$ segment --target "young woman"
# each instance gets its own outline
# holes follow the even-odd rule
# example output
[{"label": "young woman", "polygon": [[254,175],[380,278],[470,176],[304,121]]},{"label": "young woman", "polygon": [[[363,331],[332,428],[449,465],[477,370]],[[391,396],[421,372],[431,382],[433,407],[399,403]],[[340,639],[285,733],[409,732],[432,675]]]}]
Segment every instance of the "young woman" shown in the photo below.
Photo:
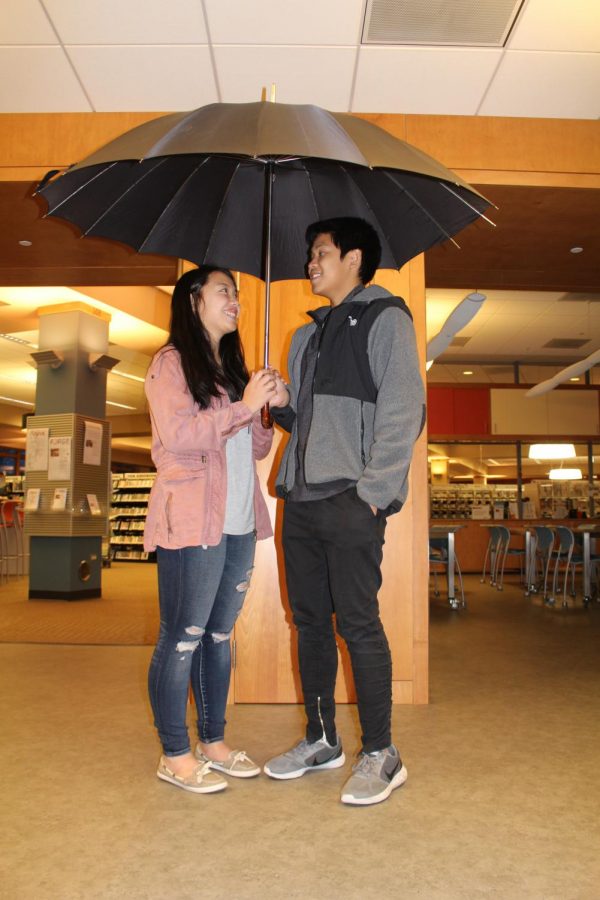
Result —
[{"label": "young woman", "polygon": [[[230,679],[230,636],[248,588],[253,565],[255,542],[272,534],[265,502],[256,478],[255,461],[267,455],[272,441],[272,429],[264,429],[260,422],[260,407],[278,397],[277,377],[268,369],[248,375],[237,329],[240,307],[234,279],[228,270],[206,266],[185,273],[176,284],[172,298],[171,328],[168,342],[154,357],[145,380],[152,424],[152,457],[158,473],[150,498],[144,540],[145,549],[157,551],[161,631],[149,670],[149,694],[163,751],[157,773],[159,778],[191,792],[206,793],[223,790],[227,783],[220,773],[244,778],[259,774],[259,767],[242,751],[231,750],[224,740],[225,712]],[[186,723],[186,711],[190,681],[197,709],[199,742],[192,753]]]}]

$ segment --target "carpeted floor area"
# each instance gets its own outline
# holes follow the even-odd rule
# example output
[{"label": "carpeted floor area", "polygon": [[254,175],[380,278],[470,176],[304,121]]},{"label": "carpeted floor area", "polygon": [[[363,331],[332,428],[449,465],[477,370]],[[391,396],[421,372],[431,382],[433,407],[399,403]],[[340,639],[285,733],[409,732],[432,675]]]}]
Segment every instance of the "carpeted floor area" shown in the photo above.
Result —
[{"label": "carpeted floor area", "polygon": [[[0,643],[0,706],[3,836],[1,894],[11,900],[315,900],[595,900],[600,897],[600,607],[547,610],[512,585],[501,594],[467,577],[468,610],[456,613],[436,599],[431,606],[431,705],[393,708],[394,734],[409,772],[408,783],[379,806],[361,809],[342,806],[338,797],[358,749],[360,731],[354,706],[339,706],[337,719],[348,761],[342,769],[312,773],[292,782],[275,782],[265,776],[231,783],[223,795],[193,796],[155,779],[159,751],[145,689],[150,646],[69,646],[64,644]],[[292,705],[237,705],[228,710],[228,738],[261,763],[302,737],[302,709]]]},{"label": "carpeted floor area", "polygon": [[157,576],[155,564],[120,562],[102,570],[102,598],[82,601],[28,600],[28,577],[11,577],[9,581],[0,585],[0,642],[105,645],[150,645],[155,643],[158,630]]}]

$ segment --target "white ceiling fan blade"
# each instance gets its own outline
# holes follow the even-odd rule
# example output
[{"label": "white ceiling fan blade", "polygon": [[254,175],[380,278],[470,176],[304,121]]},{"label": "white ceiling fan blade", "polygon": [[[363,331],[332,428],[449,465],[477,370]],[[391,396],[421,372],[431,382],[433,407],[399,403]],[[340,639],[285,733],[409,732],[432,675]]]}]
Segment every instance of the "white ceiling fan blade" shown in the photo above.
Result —
[{"label": "white ceiling fan blade", "polygon": [[448,316],[439,332],[428,342],[427,347],[426,360],[430,362],[443,353],[457,333],[463,329],[475,317],[487,296],[478,292],[473,292],[465,297]]},{"label": "white ceiling fan blade", "polygon": [[550,391],[557,386],[571,378],[579,376],[600,362],[600,348],[587,357],[567,367],[556,374],[552,378],[542,381],[526,392],[525,397],[534,397],[539,396]]}]

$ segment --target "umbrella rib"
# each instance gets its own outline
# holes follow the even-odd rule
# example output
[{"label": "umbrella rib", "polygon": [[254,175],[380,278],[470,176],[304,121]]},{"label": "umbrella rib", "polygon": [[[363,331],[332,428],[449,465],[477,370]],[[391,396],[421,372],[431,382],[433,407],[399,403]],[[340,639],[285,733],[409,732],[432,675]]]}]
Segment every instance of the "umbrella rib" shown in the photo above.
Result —
[{"label": "umbrella rib", "polygon": [[[117,164],[117,161],[111,163],[99,172],[95,173],[93,177],[77,188],[76,190],[64,197],[62,201],[54,207],[50,215],[54,215],[56,211],[61,208],[64,204],[75,196],[82,190],[90,185],[98,178],[103,175]],[[56,183],[60,182],[59,178]]]},{"label": "umbrella rib", "polygon": [[[188,183],[204,165],[208,162],[208,158],[204,158],[193,169],[179,186],[167,204],[162,210],[146,234],[143,240],[139,245],[140,253],[149,240],[160,221],[170,208],[178,196]],[[162,161],[166,162],[169,157],[164,157]]]},{"label": "umbrella rib", "polygon": [[111,211],[127,194],[157,168],[165,162],[167,158],[159,159],[159,160],[152,168],[145,172],[131,184],[129,186],[112,204],[103,211],[101,215],[82,232],[84,236],[88,234]]},{"label": "umbrella rib", "polygon": [[410,200],[416,204],[430,221],[459,249],[461,249],[459,244],[454,239],[437,220],[417,199],[411,192],[407,190],[405,186],[396,181],[392,173],[386,170],[381,170],[396,186],[410,198]]},{"label": "umbrella rib", "polygon": [[215,225],[212,229],[209,240],[206,247],[205,255],[205,259],[208,259],[210,250],[216,230],[216,224],[218,221],[232,186],[233,181],[235,176],[239,170],[241,162],[238,162],[230,177],[227,189],[223,192],[217,214],[214,219]]},{"label": "umbrella rib", "polygon": [[[496,224],[482,213],[478,211],[475,207],[462,197],[447,184],[443,181],[439,181],[440,186],[441,185],[458,199],[464,204],[477,214],[477,216],[482,218],[495,228]],[[495,207],[497,209],[499,208]]]}]

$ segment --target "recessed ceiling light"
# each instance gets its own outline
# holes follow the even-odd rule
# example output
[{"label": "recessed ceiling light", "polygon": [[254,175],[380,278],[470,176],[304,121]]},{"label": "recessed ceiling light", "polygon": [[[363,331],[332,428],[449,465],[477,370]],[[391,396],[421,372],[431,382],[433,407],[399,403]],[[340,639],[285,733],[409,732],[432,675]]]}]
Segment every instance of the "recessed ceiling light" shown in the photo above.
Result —
[{"label": "recessed ceiling light", "polygon": [[575,246],[569,249],[572,254],[578,254],[582,252],[583,252],[583,247],[579,246]]},{"label": "recessed ceiling light", "polygon": [[576,382],[580,381],[580,380],[579,376],[575,376],[568,379],[572,382]]},{"label": "recessed ceiling light", "polygon": [[471,370],[464,370],[462,373],[463,375],[468,376],[473,375],[473,371]]},{"label": "recessed ceiling light", "polygon": [[28,247],[32,246],[32,241],[23,239],[18,241],[19,245],[24,247]]},{"label": "recessed ceiling light", "polygon": [[4,339],[13,343],[22,345],[31,346],[36,346],[29,341],[15,336],[10,334],[4,333],[0,333],[0,338]]}]

